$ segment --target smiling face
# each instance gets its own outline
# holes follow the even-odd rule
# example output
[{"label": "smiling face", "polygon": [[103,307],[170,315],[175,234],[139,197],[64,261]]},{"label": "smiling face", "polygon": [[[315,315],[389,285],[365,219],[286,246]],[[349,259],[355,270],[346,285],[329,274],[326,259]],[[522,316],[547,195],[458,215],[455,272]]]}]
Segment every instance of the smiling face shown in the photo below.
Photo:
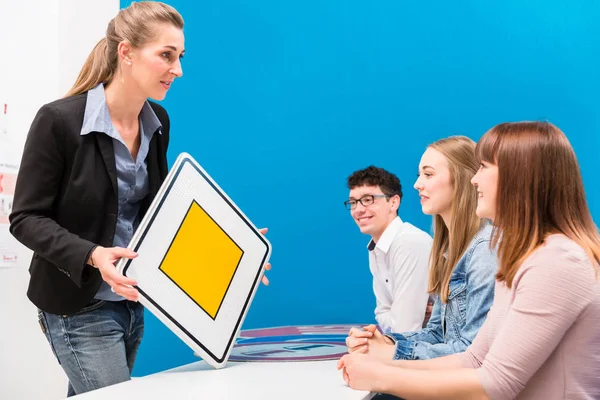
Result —
[{"label": "smiling face", "polygon": [[120,51],[126,64],[122,66],[125,72],[130,78],[133,87],[141,92],[143,97],[160,101],[164,99],[175,78],[183,76],[181,60],[184,54],[184,35],[182,29],[167,23],[159,23],[155,25],[157,32],[153,40],[149,41],[139,48],[127,47],[127,43],[122,43]]},{"label": "smiling face", "polygon": [[478,201],[476,211],[477,216],[481,218],[487,218],[494,221],[496,211],[498,182],[498,166],[482,160],[480,168],[476,174],[472,179],[471,182],[476,188]]},{"label": "smiling face", "polygon": [[451,211],[453,196],[453,187],[447,158],[442,153],[429,146],[422,156],[419,166],[419,175],[413,187],[418,190],[421,201],[422,213],[429,215],[441,215],[445,221],[449,221]]},{"label": "smiling face", "polygon": [[[384,197],[385,195],[382,191],[379,186],[368,186],[364,185],[355,187],[350,190],[349,196],[349,200],[355,202],[355,206],[351,211],[351,215],[362,233],[370,235],[376,243],[377,242],[389,224],[396,218],[400,200],[399,196]],[[365,206],[358,200],[368,203],[371,196],[376,196],[372,198],[372,204]]]}]

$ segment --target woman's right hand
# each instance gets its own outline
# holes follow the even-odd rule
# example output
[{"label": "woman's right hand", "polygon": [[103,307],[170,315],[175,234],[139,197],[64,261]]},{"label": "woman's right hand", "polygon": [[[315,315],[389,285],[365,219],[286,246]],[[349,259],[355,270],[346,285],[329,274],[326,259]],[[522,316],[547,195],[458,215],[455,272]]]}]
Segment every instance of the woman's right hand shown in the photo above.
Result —
[{"label": "woman's right hand", "polygon": [[366,326],[361,329],[355,327],[351,328],[345,342],[349,353],[353,353],[357,352],[362,353],[366,353],[368,350],[368,343],[369,339],[373,337],[373,331]]},{"label": "woman's right hand", "polygon": [[111,286],[113,292],[132,301],[138,301],[139,295],[138,290],[133,287],[137,285],[136,281],[123,275],[117,271],[115,264],[119,259],[124,258],[132,259],[137,257],[137,253],[129,249],[120,247],[114,247],[106,248],[98,245],[93,251],[90,256],[88,263],[99,270],[103,280]]}]

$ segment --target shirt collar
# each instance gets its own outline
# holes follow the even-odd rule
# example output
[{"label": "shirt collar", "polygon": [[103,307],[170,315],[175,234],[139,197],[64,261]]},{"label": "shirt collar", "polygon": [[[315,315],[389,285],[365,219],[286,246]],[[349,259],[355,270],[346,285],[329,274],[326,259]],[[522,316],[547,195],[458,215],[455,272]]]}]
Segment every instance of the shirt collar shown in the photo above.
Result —
[{"label": "shirt collar", "polygon": [[[105,96],[104,85],[101,83],[87,92],[87,99],[82,128],[80,134],[86,135],[92,132],[102,132],[118,140],[120,136],[114,127],[111,120]],[[148,101],[145,101],[140,114],[140,131],[150,137],[157,131],[162,134],[161,130],[162,126],[159,119],[154,112]]]},{"label": "shirt collar", "polygon": [[399,216],[394,218],[391,223],[387,226],[382,235],[377,243],[376,243],[371,239],[367,247],[370,252],[376,248],[377,248],[385,253],[387,253],[395,237],[402,227],[403,222]]}]

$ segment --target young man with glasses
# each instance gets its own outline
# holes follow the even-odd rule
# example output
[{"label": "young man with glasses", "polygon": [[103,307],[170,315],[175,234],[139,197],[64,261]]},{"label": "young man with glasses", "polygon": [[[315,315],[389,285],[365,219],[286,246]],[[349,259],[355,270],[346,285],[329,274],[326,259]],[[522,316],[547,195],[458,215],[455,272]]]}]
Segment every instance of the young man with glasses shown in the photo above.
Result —
[{"label": "young man with glasses", "polygon": [[362,233],[370,235],[371,239],[368,245],[370,270],[373,276],[373,286],[376,299],[375,317],[383,332],[405,332],[419,330],[423,325],[428,299],[428,263],[432,242],[431,236],[409,223],[402,221],[398,215],[398,211],[402,197],[401,185],[397,176],[381,168],[370,166],[368,168],[354,172],[348,179],[349,199],[344,203]]}]

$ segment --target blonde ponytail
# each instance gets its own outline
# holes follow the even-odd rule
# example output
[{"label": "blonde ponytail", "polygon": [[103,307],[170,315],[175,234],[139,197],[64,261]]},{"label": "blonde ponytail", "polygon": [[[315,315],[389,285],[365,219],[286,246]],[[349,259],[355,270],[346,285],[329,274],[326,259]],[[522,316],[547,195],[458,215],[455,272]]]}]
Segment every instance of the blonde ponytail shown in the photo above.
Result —
[{"label": "blonde ponytail", "polygon": [[101,83],[109,82],[113,78],[115,66],[110,64],[112,64],[111,59],[108,55],[108,45],[106,37],[98,42],[88,57],[81,70],[74,85],[69,91],[66,96],[72,96],[86,92]]}]

